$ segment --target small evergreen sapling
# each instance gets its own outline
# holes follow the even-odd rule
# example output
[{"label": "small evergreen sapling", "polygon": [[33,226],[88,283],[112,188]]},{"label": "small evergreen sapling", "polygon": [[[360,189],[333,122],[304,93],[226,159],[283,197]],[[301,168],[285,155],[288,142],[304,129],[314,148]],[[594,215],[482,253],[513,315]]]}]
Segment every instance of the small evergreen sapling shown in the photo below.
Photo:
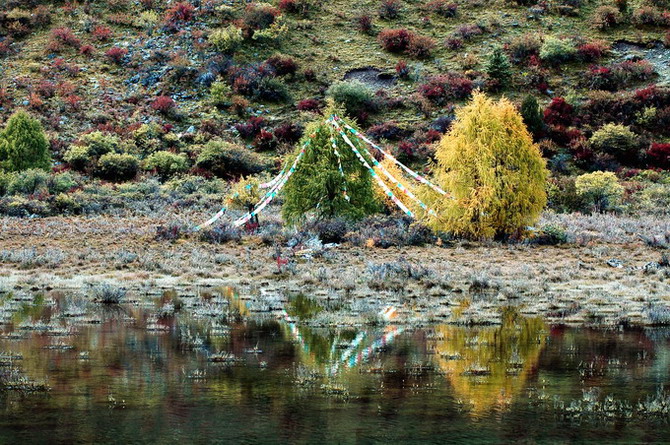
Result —
[{"label": "small evergreen sapling", "polygon": [[489,57],[486,67],[486,72],[489,77],[490,78],[497,83],[498,88],[503,89],[510,85],[509,84],[512,76],[511,65],[506,55],[500,47],[496,47]]}]

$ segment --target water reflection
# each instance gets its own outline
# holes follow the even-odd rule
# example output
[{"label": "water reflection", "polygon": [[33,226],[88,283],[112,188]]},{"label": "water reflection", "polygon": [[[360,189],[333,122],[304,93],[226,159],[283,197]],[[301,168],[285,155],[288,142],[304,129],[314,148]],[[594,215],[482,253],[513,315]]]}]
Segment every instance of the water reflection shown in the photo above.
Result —
[{"label": "water reflection", "polygon": [[429,334],[428,350],[449,381],[457,398],[463,403],[470,405],[470,412],[474,415],[478,415],[492,408],[504,409],[510,406],[514,398],[524,390],[528,377],[535,372],[546,341],[547,328],[541,319],[524,318],[509,314],[503,318],[502,325],[494,327],[465,327],[445,325],[435,327]]},{"label": "water reflection", "polygon": [[259,300],[241,297],[228,288],[184,295],[168,294],[122,306],[102,306],[63,293],[3,298],[1,304],[0,377],[0,443],[52,437],[54,441],[110,442],[144,440],[149,442],[200,441],[272,442],[320,440],[327,443],[382,441],[413,442],[449,440],[497,442],[522,438],[536,440],[570,440],[576,437],[605,437],[610,440],[647,441],[662,440],[670,417],[670,398],[663,388],[670,382],[670,335],[667,330],[604,331],[551,328],[538,319],[523,318],[510,311],[500,326],[475,327],[438,325],[421,328],[392,324],[358,327],[318,327],[308,322],[321,314],[345,309],[303,297],[288,300],[273,296]]}]

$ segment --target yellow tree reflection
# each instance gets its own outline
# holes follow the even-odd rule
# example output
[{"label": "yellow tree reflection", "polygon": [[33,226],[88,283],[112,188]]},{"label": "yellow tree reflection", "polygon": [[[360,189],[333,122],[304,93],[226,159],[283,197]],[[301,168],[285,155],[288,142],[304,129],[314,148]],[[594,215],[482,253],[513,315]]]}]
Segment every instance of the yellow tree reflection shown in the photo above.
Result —
[{"label": "yellow tree reflection", "polygon": [[539,319],[528,319],[509,313],[504,316],[503,324],[495,327],[465,327],[446,325],[436,327],[427,344],[440,368],[446,375],[454,390],[455,397],[470,407],[472,416],[477,416],[493,408],[504,409],[511,404],[513,398],[523,390],[526,380],[538,364],[540,354],[545,344],[546,325]]}]

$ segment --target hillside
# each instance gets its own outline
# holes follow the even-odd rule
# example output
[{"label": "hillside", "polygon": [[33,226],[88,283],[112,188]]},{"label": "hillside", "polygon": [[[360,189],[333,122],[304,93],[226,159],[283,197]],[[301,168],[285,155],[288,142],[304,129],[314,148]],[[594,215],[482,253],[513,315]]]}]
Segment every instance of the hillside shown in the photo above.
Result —
[{"label": "hillside", "polygon": [[[433,159],[435,142],[450,128],[454,109],[464,103],[476,88],[521,103],[536,98],[539,109],[528,108],[523,115],[551,168],[550,207],[556,211],[588,211],[598,205],[574,194],[574,177],[595,170],[613,170],[624,188],[622,200],[612,200],[609,210],[664,214],[667,206],[670,122],[670,61],[667,0],[617,1],[570,0],[541,2],[523,1],[347,1],[283,0],[273,4],[220,1],[117,0],[102,2],[7,1],[0,15],[0,123],[21,107],[38,117],[47,133],[60,182],[43,177],[4,178],[0,183],[0,210],[8,214],[97,213],[101,207],[89,206],[76,192],[103,195],[110,182],[159,180],[173,185],[215,176],[227,180],[277,167],[301,136],[305,125],[319,116],[327,97],[335,97],[375,140],[385,142],[395,156],[421,170]],[[212,141],[226,168],[200,160],[204,146]],[[117,157],[100,166],[99,159],[107,153],[129,155],[122,159]],[[228,186],[215,180],[212,193],[219,194]]]}]

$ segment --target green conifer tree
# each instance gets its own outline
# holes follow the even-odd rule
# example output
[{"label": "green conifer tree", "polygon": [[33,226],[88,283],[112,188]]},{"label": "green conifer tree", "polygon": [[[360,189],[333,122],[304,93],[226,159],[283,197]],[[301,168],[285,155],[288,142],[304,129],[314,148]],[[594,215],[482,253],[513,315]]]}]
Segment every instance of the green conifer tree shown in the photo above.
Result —
[{"label": "green conifer tree", "polygon": [[544,129],[544,124],[541,111],[537,99],[531,95],[527,95],[523,100],[520,111],[524,122],[535,139],[538,139],[541,135]]},{"label": "green conifer tree", "polygon": [[[342,137],[321,118],[308,126],[298,149],[299,150],[307,140],[311,140],[303,158],[298,165],[296,171],[287,183],[284,189],[283,218],[290,224],[298,224],[310,211],[320,218],[342,217],[349,219],[358,219],[381,209],[381,204],[376,198],[373,188],[373,179],[369,171],[364,167],[350,147],[345,143]],[[331,144],[331,137],[334,133],[340,155],[344,178],[339,170],[338,159]],[[344,114],[331,104],[323,115],[328,117],[335,113],[344,119]],[[363,153],[363,143],[352,137],[350,141]],[[291,165],[297,155],[297,152],[286,161]],[[345,189],[349,199],[344,198]]]},{"label": "green conifer tree", "polygon": [[470,103],[459,110],[449,133],[443,137],[436,153],[437,165],[435,179],[440,186],[452,195],[453,199],[427,192],[425,202],[438,214],[427,221],[436,229],[476,239],[520,235],[525,227],[535,222],[546,203],[546,184],[548,173],[538,147],[533,141],[514,105],[506,99],[495,102],[477,91]]},{"label": "green conifer tree", "polygon": [[4,169],[10,171],[23,171],[31,168],[50,169],[51,163],[48,140],[40,123],[23,110],[19,110],[10,117],[4,130],[0,135],[0,165]]},{"label": "green conifer tree", "polygon": [[489,57],[486,66],[486,74],[492,79],[498,82],[499,88],[504,89],[509,85],[512,75],[510,63],[507,56],[500,47],[496,47]]}]

